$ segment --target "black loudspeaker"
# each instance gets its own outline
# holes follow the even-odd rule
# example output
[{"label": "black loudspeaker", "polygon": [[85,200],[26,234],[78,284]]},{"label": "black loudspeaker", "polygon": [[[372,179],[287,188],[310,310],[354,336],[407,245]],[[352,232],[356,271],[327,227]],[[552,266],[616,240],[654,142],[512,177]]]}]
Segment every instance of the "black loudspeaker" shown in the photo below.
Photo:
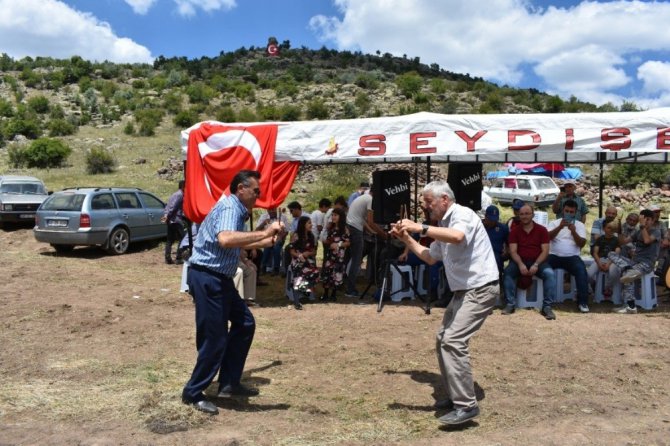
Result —
[{"label": "black loudspeaker", "polygon": [[[409,216],[410,196],[410,175],[408,170],[386,170],[373,172],[372,190],[373,202],[372,201],[374,223],[386,225],[397,222],[400,218]],[[405,209],[406,215],[401,216],[401,209]]]},{"label": "black loudspeaker", "polygon": [[481,210],[481,195],[483,187],[482,178],[482,163],[464,163],[454,164],[449,164],[447,181],[454,193],[457,203],[470,208],[475,211]]}]

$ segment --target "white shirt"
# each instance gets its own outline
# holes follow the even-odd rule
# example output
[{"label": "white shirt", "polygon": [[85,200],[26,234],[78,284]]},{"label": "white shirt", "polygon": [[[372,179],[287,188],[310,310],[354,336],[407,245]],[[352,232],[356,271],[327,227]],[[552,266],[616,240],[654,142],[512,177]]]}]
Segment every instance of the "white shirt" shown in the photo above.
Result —
[{"label": "white shirt", "polygon": [[313,234],[316,240],[318,240],[320,233],[318,226],[323,226],[324,217],[324,213],[318,209],[311,213],[312,229]]},{"label": "white shirt", "polygon": [[[256,228],[260,227],[265,221],[273,222],[277,218],[271,218],[268,212],[264,212],[259,218],[256,224]],[[279,218],[279,221],[283,223],[285,228],[288,230],[289,224],[288,219],[285,214],[281,213],[283,214],[278,214]],[[285,232],[284,235],[286,234]]]},{"label": "white shirt", "polygon": [[[571,232],[568,227],[564,227],[551,241],[550,246],[550,254],[551,254],[561,257],[580,256],[581,249],[575,242]],[[586,229],[584,224],[580,221],[576,220],[575,223],[576,231],[579,236],[586,239]],[[550,232],[559,226],[562,220],[563,219],[557,219],[552,221],[548,224],[547,229]]]},{"label": "white shirt", "polygon": [[368,211],[372,211],[372,195],[368,194],[364,194],[354,200],[347,214],[347,218],[346,223],[360,231],[364,231],[364,226],[367,222]]},{"label": "white shirt", "polygon": [[335,208],[331,208],[325,213],[324,217],[322,225],[323,225],[323,228],[319,235],[319,240],[323,242],[325,242],[327,238],[328,230],[328,225],[331,223],[332,219],[333,209]]},{"label": "white shirt", "polygon": [[439,223],[439,227],[448,227],[463,232],[466,236],[461,243],[457,244],[435,241],[430,246],[430,254],[434,259],[443,261],[449,286],[452,291],[468,290],[480,287],[499,279],[498,269],[488,235],[480,219],[474,211],[469,208],[454,203],[449,208],[444,217]]}]

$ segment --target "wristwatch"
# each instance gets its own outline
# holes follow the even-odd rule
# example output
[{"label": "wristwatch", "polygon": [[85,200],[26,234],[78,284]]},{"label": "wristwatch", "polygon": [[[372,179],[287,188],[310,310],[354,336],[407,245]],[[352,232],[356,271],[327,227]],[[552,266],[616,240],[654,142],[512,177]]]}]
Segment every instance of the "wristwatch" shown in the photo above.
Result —
[{"label": "wristwatch", "polygon": [[421,235],[424,236],[426,235],[429,228],[429,225],[423,224],[422,225]]}]

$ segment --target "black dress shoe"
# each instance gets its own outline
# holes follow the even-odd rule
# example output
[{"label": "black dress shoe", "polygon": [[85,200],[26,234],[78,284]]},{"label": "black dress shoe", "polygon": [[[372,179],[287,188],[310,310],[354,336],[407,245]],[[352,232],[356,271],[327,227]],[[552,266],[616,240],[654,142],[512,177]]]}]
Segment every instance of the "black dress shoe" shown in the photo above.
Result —
[{"label": "black dress shoe", "polygon": [[202,400],[195,402],[190,401],[186,399],[181,400],[186,404],[194,407],[194,409],[198,410],[205,413],[212,415],[218,415],[219,411],[216,405],[211,402],[206,400]]},{"label": "black dress shoe", "polygon": [[234,386],[230,385],[227,385],[219,389],[218,398],[229,398],[235,396],[251,397],[259,395],[259,391],[254,388],[248,387],[242,384],[239,384]]},{"label": "black dress shoe", "polygon": [[446,425],[459,425],[467,422],[473,419],[478,416],[480,412],[478,406],[468,409],[454,409],[438,419],[439,422]]},{"label": "black dress shoe", "polygon": [[434,403],[434,408],[440,410],[452,410],[454,407],[453,401],[448,398],[444,398],[446,399],[439,400]]}]

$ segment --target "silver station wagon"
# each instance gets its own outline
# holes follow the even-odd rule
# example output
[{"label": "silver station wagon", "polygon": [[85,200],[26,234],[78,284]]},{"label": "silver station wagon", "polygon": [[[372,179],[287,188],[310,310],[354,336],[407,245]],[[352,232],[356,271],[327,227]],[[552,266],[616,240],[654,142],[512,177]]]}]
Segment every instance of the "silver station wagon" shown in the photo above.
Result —
[{"label": "silver station wagon", "polygon": [[48,243],[58,252],[70,251],[77,245],[98,245],[111,254],[122,254],[126,252],[130,243],[138,241],[162,238],[166,236],[166,226],[161,221],[165,206],[164,202],[151,193],[135,188],[66,188],[54,193],[37,209],[36,222],[33,232],[37,241]]}]

